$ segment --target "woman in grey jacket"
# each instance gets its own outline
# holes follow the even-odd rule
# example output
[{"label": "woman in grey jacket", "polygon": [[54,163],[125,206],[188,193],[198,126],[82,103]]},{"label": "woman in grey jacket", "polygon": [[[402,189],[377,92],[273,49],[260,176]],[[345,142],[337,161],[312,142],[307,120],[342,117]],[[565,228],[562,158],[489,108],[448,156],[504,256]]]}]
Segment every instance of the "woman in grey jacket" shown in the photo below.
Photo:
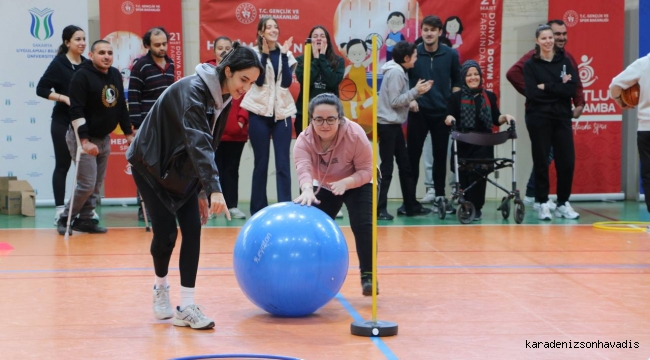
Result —
[{"label": "woman in grey jacket", "polygon": [[[156,277],[153,293],[153,306],[155,317],[159,319],[173,318],[174,326],[189,326],[194,329],[208,329],[214,327],[214,321],[204,315],[199,307],[194,304],[194,291],[200,251],[201,224],[207,222],[208,212],[219,213],[224,212],[230,221],[230,216],[222,193],[214,155],[227,121],[231,99],[241,98],[263,70],[258,57],[252,49],[241,46],[235,41],[232,50],[216,68],[208,64],[198,64],[195,74],[184,78],[171,85],[158,99],[144,120],[126,155],[133,168],[133,178],[147,206],[152,223],[153,235],[151,249]],[[170,260],[177,236],[177,220],[183,237],[179,263],[181,282],[181,304],[173,310],[170,303],[167,277]],[[210,199],[210,207],[208,211],[208,195]]]},{"label": "woman in grey jacket", "polygon": [[382,66],[384,72],[378,102],[378,121],[379,152],[381,160],[380,169],[382,177],[379,193],[378,210],[378,220],[392,220],[393,216],[387,212],[387,195],[392,178],[394,157],[398,165],[400,182],[404,204],[404,208],[407,216],[424,215],[431,213],[430,209],[423,207],[415,198],[415,183],[412,177],[410,162],[408,157],[402,125],[407,119],[409,108],[409,103],[429,91],[433,83],[432,79],[428,81],[420,79],[414,87],[409,89],[409,79],[407,70],[413,67],[417,57],[416,45],[401,40],[393,48],[392,54],[393,59]]}]

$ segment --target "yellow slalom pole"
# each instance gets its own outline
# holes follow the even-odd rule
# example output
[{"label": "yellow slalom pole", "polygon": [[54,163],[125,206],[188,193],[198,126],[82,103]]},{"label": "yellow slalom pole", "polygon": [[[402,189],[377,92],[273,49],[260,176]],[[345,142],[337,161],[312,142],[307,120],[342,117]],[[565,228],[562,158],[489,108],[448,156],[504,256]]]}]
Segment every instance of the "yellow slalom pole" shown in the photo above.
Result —
[{"label": "yellow slalom pole", "polygon": [[378,93],[377,75],[378,63],[378,42],[377,35],[373,35],[372,40],[372,86],[373,92],[372,115],[372,135],[373,157],[372,163],[373,167],[372,206],[372,318],[370,321],[360,320],[356,321],[351,324],[351,333],[358,336],[377,337],[394,336],[398,334],[398,324],[389,321],[377,320],[377,204],[378,200],[377,193],[378,178],[377,173],[378,135],[377,135]]},{"label": "yellow slalom pole", "polygon": [[377,167],[378,163],[377,158],[378,149],[377,144],[377,121],[378,105],[377,64],[377,35],[372,36],[372,92],[373,96],[372,111],[372,136],[373,158],[372,162],[373,176],[372,199],[372,255],[373,253],[372,262],[372,321],[376,323],[377,315],[377,204],[378,200],[377,195],[377,186],[378,182],[377,171]]},{"label": "yellow slalom pole", "polygon": [[[303,53],[304,60],[303,85],[303,90],[302,119],[301,118],[303,131],[307,128],[308,124],[308,105],[310,98],[310,77],[312,54],[312,49],[311,38],[306,39],[304,52]],[[300,121],[297,118],[296,121]]]}]

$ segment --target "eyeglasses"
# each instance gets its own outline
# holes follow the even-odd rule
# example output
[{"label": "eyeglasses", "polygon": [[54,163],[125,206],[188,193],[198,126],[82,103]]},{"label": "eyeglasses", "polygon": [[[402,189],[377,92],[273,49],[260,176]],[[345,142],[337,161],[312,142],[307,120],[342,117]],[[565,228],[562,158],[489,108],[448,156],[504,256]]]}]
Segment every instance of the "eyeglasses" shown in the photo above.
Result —
[{"label": "eyeglasses", "polygon": [[322,126],[325,122],[329,125],[334,125],[339,118],[340,117],[336,117],[332,116],[330,117],[325,118],[321,117],[318,117],[312,118],[312,122],[316,125],[318,126]]}]

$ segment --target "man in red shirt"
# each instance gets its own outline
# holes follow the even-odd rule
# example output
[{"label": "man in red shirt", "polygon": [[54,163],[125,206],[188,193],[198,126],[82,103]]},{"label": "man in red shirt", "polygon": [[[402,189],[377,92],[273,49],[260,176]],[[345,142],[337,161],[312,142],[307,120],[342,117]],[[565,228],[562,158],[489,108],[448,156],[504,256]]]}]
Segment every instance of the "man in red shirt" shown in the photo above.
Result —
[{"label": "man in red shirt", "polygon": [[[506,76],[508,80],[519,93],[525,96],[525,88],[523,71],[524,63],[535,54],[535,49],[532,49],[522,57],[507,71]],[[565,55],[571,62],[574,68],[578,71],[578,66],[574,58],[565,48],[568,41],[567,27],[562,20],[551,20],[547,23],[553,31],[556,49],[563,51]],[[578,80],[576,94],[573,100],[574,109],[573,112],[573,118],[577,119],[581,116],[585,103],[582,83]],[[526,187],[525,201],[533,204],[534,200],[535,187],[533,175],[532,172]],[[553,211],[556,205],[552,200],[548,200],[549,208]],[[553,160],[553,152],[551,148],[549,163]],[[534,208],[538,208],[540,204],[534,204]]]}]

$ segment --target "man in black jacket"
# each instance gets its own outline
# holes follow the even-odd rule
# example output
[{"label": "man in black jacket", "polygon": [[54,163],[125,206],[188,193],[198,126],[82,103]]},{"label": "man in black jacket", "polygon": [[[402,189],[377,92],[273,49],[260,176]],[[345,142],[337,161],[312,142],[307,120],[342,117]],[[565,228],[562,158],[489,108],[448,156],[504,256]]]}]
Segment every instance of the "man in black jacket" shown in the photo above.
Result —
[{"label": "man in black jacket", "polygon": [[[107,229],[99,226],[91,219],[99,197],[99,193],[104,181],[110,150],[110,134],[119,122],[129,144],[133,139],[132,131],[124,95],[121,74],[116,68],[112,67],[113,59],[113,50],[111,44],[104,40],[99,40],[93,43],[89,54],[90,60],[83,63],[72,79],[70,85],[70,117],[73,121],[84,118],[86,123],[77,129],[83,151],[77,165],[77,185],[73,195],[73,209],[66,208],[58,221],[57,230],[60,235],[65,234],[68,216],[72,216],[72,230],[91,233],[106,233]],[[75,134],[71,126],[66,135],[66,140],[73,159],[76,157],[77,145]]]},{"label": "man in black jacket", "polygon": [[[427,134],[431,133],[433,155],[434,159],[433,174],[433,180],[436,198],[434,208],[435,212],[443,203],[448,213],[454,211],[445,198],[446,170],[446,160],[450,128],[444,123],[448,98],[452,92],[460,90],[461,81],[460,76],[460,67],[458,53],[449,47],[440,45],[443,25],[439,17],[434,15],[429,15],[422,20],[421,27],[423,42],[417,46],[417,60],[413,68],[409,72],[410,86],[414,87],[420,79],[433,80],[433,87],[426,93],[410,103],[410,111],[407,126],[407,150],[411,164],[412,176],[416,184],[419,176],[420,160]],[[398,209],[398,214],[406,213]]]}]

